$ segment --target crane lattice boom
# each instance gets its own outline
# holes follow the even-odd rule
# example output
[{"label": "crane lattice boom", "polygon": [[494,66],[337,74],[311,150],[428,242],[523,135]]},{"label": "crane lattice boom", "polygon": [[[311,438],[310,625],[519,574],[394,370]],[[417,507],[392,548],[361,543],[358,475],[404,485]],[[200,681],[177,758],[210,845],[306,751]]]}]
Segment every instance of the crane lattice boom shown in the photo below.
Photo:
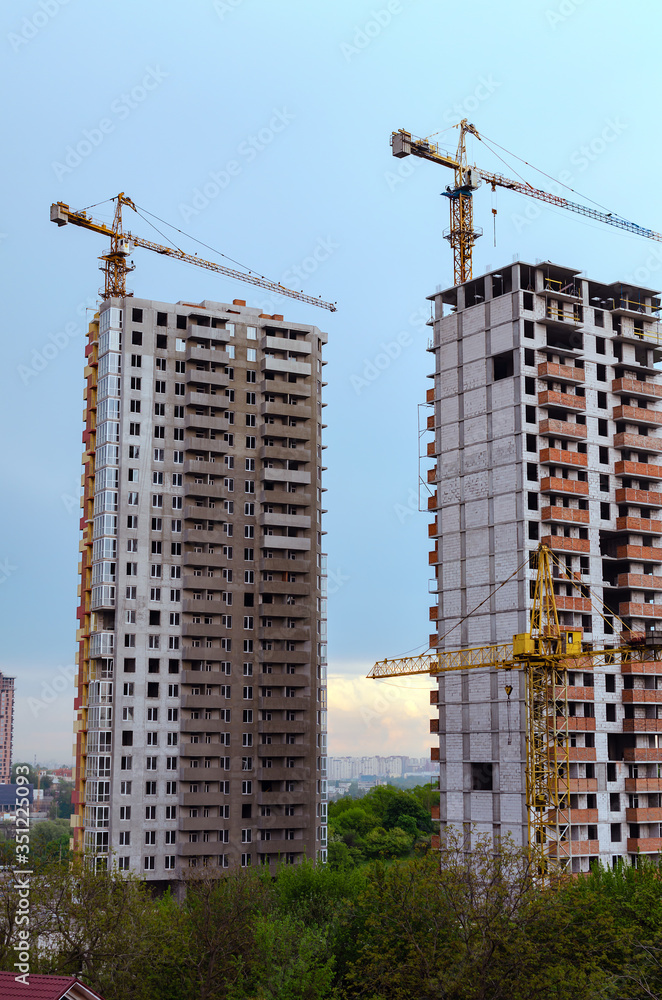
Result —
[{"label": "crane lattice boom", "polygon": [[104,261],[105,285],[102,294],[104,299],[126,296],[126,275],[135,268],[127,261],[133,247],[141,247],[195,265],[236,280],[263,288],[275,294],[291,298],[335,312],[337,305],[303,293],[295,291],[261,276],[239,271],[217,263],[208,261],[174,247],[167,247],[135,235],[122,229],[122,206],[126,205],[136,211],[135,204],[121,192],[116,198],[117,203],[112,228],[91,218],[84,212],[72,211],[67,204],[60,202],[51,205],[50,217],[59,227],[70,223],[109,237],[110,249],[99,258]]}]

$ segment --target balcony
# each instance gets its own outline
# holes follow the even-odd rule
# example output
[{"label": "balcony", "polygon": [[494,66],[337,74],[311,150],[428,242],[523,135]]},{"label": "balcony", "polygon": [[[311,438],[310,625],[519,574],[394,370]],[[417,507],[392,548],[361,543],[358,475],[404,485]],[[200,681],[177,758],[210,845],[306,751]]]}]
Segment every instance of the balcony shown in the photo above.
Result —
[{"label": "balcony", "polygon": [[616,546],[616,559],[626,559],[644,562],[662,563],[662,546],[650,546],[626,544]]},{"label": "balcony", "polygon": [[293,340],[288,337],[279,337],[267,335],[262,337],[260,343],[261,350],[273,350],[293,354],[310,355],[312,350],[311,342],[304,340]]},{"label": "balcony", "polygon": [[572,303],[568,304],[560,301],[556,303],[552,300],[548,299],[543,317],[536,317],[536,321],[551,327],[562,326],[570,330],[579,329],[583,326],[583,321],[578,318]]},{"label": "balcony", "polygon": [[303,552],[308,552],[311,547],[311,539],[302,537],[291,537],[287,535],[281,535],[265,534],[260,544],[263,549],[288,549],[292,551]]},{"label": "balcony", "polygon": [[311,448],[309,443],[305,442],[295,448],[291,448],[285,445],[273,444],[275,445],[263,445],[258,450],[258,458],[262,461],[270,460],[282,462],[286,462],[291,460],[302,463],[306,463],[311,461]]},{"label": "balcony", "polygon": [[311,473],[306,471],[272,468],[264,468],[262,472],[262,479],[267,481],[278,482],[285,482],[297,484],[308,485],[311,483]]},{"label": "balcony", "polygon": [[538,392],[538,405],[548,407],[552,406],[577,411],[584,411],[586,408],[586,401],[584,396],[577,395],[570,393],[553,390],[546,390]]},{"label": "balcony", "polygon": [[620,488],[615,491],[615,502],[618,504],[626,503],[643,507],[662,508],[662,493],[639,489],[627,488]]},{"label": "balcony", "polygon": [[573,440],[582,440],[587,438],[587,429],[586,425],[550,418],[539,421],[539,434],[550,437]]},{"label": "balcony", "polygon": [[[258,568],[262,571],[269,572],[273,574],[295,572],[299,574],[310,572],[310,560],[307,558],[303,558],[301,554],[297,554],[297,559],[282,558],[266,558],[260,557],[258,560]],[[297,593],[297,590],[290,590],[291,593]]]},{"label": "balcony", "polygon": [[558,595],[556,598],[557,609],[565,611],[577,611],[587,613],[591,613],[591,602],[589,598],[573,597],[572,596]]},{"label": "balcony", "polygon": [[649,675],[662,674],[662,661],[631,659],[623,659],[621,665],[621,673],[627,675]]},{"label": "balcony", "polygon": [[581,510],[574,508],[553,505],[541,509],[541,522],[568,524],[590,524],[590,512],[587,510]]},{"label": "balcony", "polygon": [[612,393],[619,395],[624,395],[646,399],[654,400],[662,398],[662,384],[637,379],[633,377],[625,378],[626,377],[612,380]]},{"label": "balcony", "polygon": [[662,604],[627,602],[619,603],[619,616],[623,617],[641,619],[662,619]]},{"label": "balcony", "polygon": [[[222,462],[210,461],[187,458],[184,463],[184,471],[185,475],[195,475],[200,476],[211,475],[215,477],[227,476],[228,472]],[[187,481],[187,487],[192,484]]]},{"label": "balcony", "polygon": [[616,531],[627,531],[638,534],[647,534],[658,535],[662,534],[662,521],[655,519],[635,517],[633,516],[622,516],[616,518]]},{"label": "balcony", "polygon": [[599,840],[566,840],[558,843],[551,841],[548,842],[548,849],[550,857],[563,857],[588,855],[589,856],[599,856]]},{"label": "balcony", "polygon": [[662,719],[626,719],[622,719],[623,733],[658,733],[662,732]]},{"label": "balcony", "polygon": [[632,704],[662,704],[662,689],[656,689],[637,688],[633,689],[624,689],[622,692],[622,702],[625,704],[629,703]]},{"label": "balcony", "polygon": [[572,762],[595,762],[597,759],[595,748],[585,747],[568,747],[568,760]]},{"label": "balcony", "polygon": [[651,451],[658,452],[662,451],[662,439],[660,438],[637,434],[626,432],[619,432],[614,435],[613,442],[614,447],[620,449],[631,449],[639,451]]},{"label": "balcony", "polygon": [[[229,340],[229,331],[221,328],[214,328],[213,335],[210,329],[210,336],[214,341],[223,342],[216,347],[204,347],[189,340],[186,342],[185,357],[187,361],[198,361],[225,364],[230,360],[224,346]],[[196,335],[200,336],[204,328],[196,328]]]},{"label": "balcony", "polygon": [[662,850],[662,838],[627,838],[627,853],[660,853]]},{"label": "balcony", "polygon": [[290,527],[298,529],[307,530],[311,528],[311,516],[300,514],[274,513],[265,513],[259,515],[258,522],[260,526],[269,526]]},{"label": "balcony", "polygon": [[597,792],[598,788],[598,783],[596,778],[572,778],[568,779],[559,779],[559,791],[566,791],[570,794],[580,794]]},{"label": "balcony", "polygon": [[614,473],[618,476],[632,476],[641,479],[662,480],[662,466],[648,463],[621,460],[614,463]]},{"label": "balcony", "polygon": [[225,388],[229,382],[228,375],[223,372],[218,370],[214,372],[210,371],[194,369],[191,369],[186,372],[186,381],[189,391],[195,392],[197,384],[203,387]]},{"label": "balcony", "polygon": [[655,576],[651,574],[646,574],[640,573],[636,574],[630,573],[623,573],[618,575],[616,585],[620,588],[625,588],[637,590],[662,590],[662,576]]},{"label": "balcony", "polygon": [[613,419],[615,420],[657,427],[662,425],[662,412],[648,408],[636,407],[629,405],[620,405],[613,408]]},{"label": "balcony", "polygon": [[115,637],[113,632],[97,632],[90,635],[90,658],[97,658],[107,656],[112,656],[114,652],[114,639]]},{"label": "balcony", "polygon": [[589,486],[588,482],[582,482],[575,480],[556,477],[544,477],[540,483],[540,493],[562,493],[575,496],[588,496],[589,492]]},{"label": "balcony", "polygon": [[551,809],[549,817],[550,823],[554,823],[558,820],[561,825],[568,824],[593,824],[598,822],[599,813],[597,809],[565,809],[559,810]]},{"label": "balcony", "polygon": [[656,319],[658,310],[650,305],[635,299],[631,299],[626,295],[608,301],[614,302],[611,311],[614,315],[624,315],[633,317],[635,319],[640,320],[644,317],[648,317],[652,319]]},{"label": "balcony", "polygon": [[625,792],[651,793],[657,793],[662,792],[662,778],[625,778]]},{"label": "balcony", "polygon": [[656,762],[662,762],[662,746],[651,748],[636,747],[624,748],[623,753],[623,758],[624,762],[629,763]]},{"label": "balcony", "polygon": [[541,542],[553,551],[558,551],[580,553],[586,553],[590,552],[590,539],[569,538],[559,535],[550,535],[542,538]]},{"label": "balcony", "polygon": [[540,451],[539,458],[541,465],[547,465],[564,466],[583,469],[588,468],[588,455],[577,452],[564,449],[552,448],[545,448]]},{"label": "balcony", "polygon": [[277,358],[270,356],[266,356],[260,360],[259,366],[262,373],[267,372],[278,372],[303,376],[307,377],[311,375],[311,364],[291,359]]},{"label": "balcony", "polygon": [[584,383],[585,379],[585,374],[584,369],[568,365],[562,365],[550,362],[543,362],[538,365],[537,373],[539,378],[564,382]]},{"label": "balcony", "polygon": [[312,411],[310,406],[299,404],[286,402],[281,399],[277,399],[273,401],[266,401],[260,404],[259,409],[260,416],[272,415],[287,418],[294,417],[297,421],[310,419]]},{"label": "balcony", "polygon": [[213,430],[216,432],[225,432],[230,430],[230,426],[227,417],[219,415],[199,415],[187,413],[185,417],[185,429],[189,431],[198,429],[203,430]]},{"label": "balcony", "polygon": [[[594,687],[567,686],[567,696],[569,701],[594,701]],[[557,697],[563,697],[563,688],[556,687]]]},{"label": "balcony", "polygon": [[221,394],[217,393],[215,389],[206,391],[198,387],[197,389],[189,392],[186,398],[186,403],[191,406],[204,407],[215,406],[217,407],[223,405],[220,398],[215,398]]},{"label": "balcony", "polygon": [[[556,728],[560,731],[563,731],[565,720],[567,723],[568,732],[595,732],[596,728],[596,722],[595,717],[587,716],[571,716],[566,719],[560,715],[555,721]],[[552,728],[552,719],[548,719],[548,728]]]}]

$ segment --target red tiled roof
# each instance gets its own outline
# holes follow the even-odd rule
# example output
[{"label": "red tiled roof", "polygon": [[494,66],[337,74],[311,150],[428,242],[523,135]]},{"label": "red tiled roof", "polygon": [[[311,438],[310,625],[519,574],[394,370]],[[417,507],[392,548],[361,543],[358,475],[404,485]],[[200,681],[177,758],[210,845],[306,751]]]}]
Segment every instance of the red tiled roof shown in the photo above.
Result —
[{"label": "red tiled roof", "polygon": [[17,973],[0,971],[0,997],[4,1000],[63,1000],[72,988],[76,987],[79,996],[86,996],[93,1000],[104,1000],[95,991],[82,983],[75,976],[55,976],[35,974],[28,975],[28,984],[16,980]]}]

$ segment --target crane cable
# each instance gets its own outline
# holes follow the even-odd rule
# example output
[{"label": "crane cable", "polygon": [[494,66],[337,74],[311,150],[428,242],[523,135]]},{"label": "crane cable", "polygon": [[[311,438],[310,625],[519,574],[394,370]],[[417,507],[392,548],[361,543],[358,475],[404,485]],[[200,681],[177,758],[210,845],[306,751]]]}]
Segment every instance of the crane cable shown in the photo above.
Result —
[{"label": "crane cable", "polygon": [[469,612],[462,617],[443,635],[439,637],[438,641],[442,641],[461,624],[474,614],[501,589],[526,566],[530,563],[528,553],[526,558],[511,574],[507,579],[497,586],[489,593],[485,599]]},{"label": "crane cable", "polygon": [[495,156],[503,163],[515,172],[527,186],[532,187],[532,185],[527,181],[491,147],[490,142],[509,155],[514,157],[522,163],[541,174],[553,183],[557,184],[601,209],[608,215],[612,215],[616,218],[625,218],[612,211],[602,204],[587,196],[561,181],[520,157],[516,154],[504,148],[494,140],[487,141],[483,135],[478,135],[478,137]]},{"label": "crane cable", "polygon": [[[592,597],[595,596],[605,610],[610,612],[615,619],[622,625],[624,631],[632,633],[634,631],[627,626],[622,618],[615,612],[611,611],[600,598],[593,594],[590,584],[584,583],[580,583],[579,588],[588,591],[591,607],[603,620],[607,624],[613,628],[613,626],[598,607],[594,603]],[[577,586],[576,580],[568,573],[567,568],[562,565],[559,559],[550,548],[550,555],[553,562],[557,565],[563,576]]]},{"label": "crane cable", "polygon": [[[153,218],[184,236],[190,239],[214,253],[243,269],[250,275],[257,274],[265,280],[270,282],[275,285],[279,285],[280,283],[259,273],[216,249],[157,216],[141,206],[138,206],[141,210]],[[153,227],[158,233],[159,231],[154,225]]]}]

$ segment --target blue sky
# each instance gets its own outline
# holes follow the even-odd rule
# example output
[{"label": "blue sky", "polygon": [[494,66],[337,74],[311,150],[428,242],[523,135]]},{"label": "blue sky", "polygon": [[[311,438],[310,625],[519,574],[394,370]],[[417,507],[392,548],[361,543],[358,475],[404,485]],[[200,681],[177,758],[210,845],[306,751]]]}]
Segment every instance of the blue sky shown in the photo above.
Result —
[{"label": "blue sky", "polygon": [[[72,227],[60,230],[48,222],[50,202],[60,200],[80,209],[125,190],[137,204],[257,271],[339,303],[335,315],[293,301],[272,302],[253,289],[138,250],[130,285],[139,296],[172,301],[240,298],[327,329],[327,521],[329,555],[330,752],[424,753],[429,745],[426,682],[387,690],[362,678],[374,659],[426,645],[428,631],[427,516],[415,512],[418,474],[417,406],[430,384],[426,295],[452,282],[452,260],[441,231],[448,225],[446,201],[438,196],[452,178],[433,164],[390,157],[389,134],[397,128],[432,136],[466,116],[492,140],[550,174],[548,181],[508,154],[506,167],[475,139],[469,154],[479,165],[548,186],[561,176],[575,191],[641,224],[662,230],[658,166],[657,5],[599,0],[517,0],[453,5],[435,0],[215,0],[161,1],[27,0],[2,7],[5,204],[0,229],[4,299],[2,539],[0,543],[0,611],[3,637],[0,669],[18,677],[17,755],[68,760],[72,740],[70,669],[74,654],[85,311],[96,303],[103,240]],[[606,280],[627,276],[654,287],[662,284],[662,258],[655,245],[504,191],[497,196],[497,248],[493,246],[491,193],[481,189],[475,199],[475,222],[486,230],[475,251],[475,274],[513,259],[554,259]],[[161,240],[144,221],[128,213],[127,222],[139,235]],[[455,129],[438,137],[454,147]],[[108,204],[92,212],[108,220]],[[182,236],[183,249],[200,249]]]}]

